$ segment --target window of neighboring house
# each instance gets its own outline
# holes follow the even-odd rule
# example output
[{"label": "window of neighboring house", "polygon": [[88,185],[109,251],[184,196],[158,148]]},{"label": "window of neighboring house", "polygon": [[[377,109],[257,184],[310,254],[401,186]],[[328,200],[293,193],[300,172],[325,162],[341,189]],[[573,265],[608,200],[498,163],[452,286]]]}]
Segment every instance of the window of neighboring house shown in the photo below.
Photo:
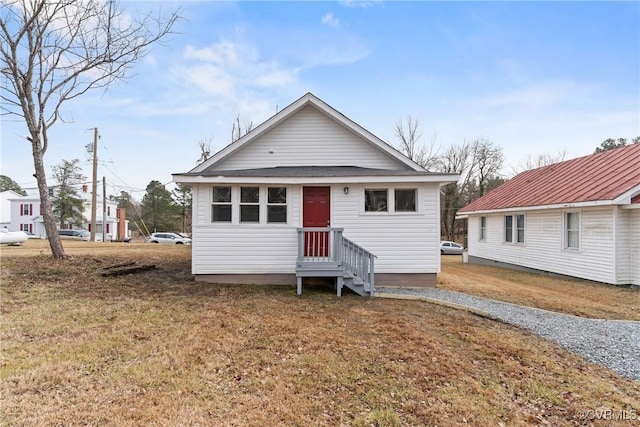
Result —
[{"label": "window of neighboring house", "polygon": [[388,212],[388,189],[365,189],[365,212]]},{"label": "window of neighboring house", "polygon": [[286,187],[269,187],[267,190],[267,223],[287,223],[287,196]]},{"label": "window of neighboring house", "polygon": [[481,241],[485,241],[486,239],[486,220],[487,220],[486,216],[481,216],[480,219],[480,233],[479,240]]},{"label": "window of neighboring house", "polygon": [[394,204],[395,212],[416,212],[416,189],[395,189],[394,193],[395,199]]},{"label": "window of neighboring house", "polygon": [[231,186],[213,186],[212,203],[212,222],[231,222],[232,218],[231,190]]},{"label": "window of neighboring house", "polygon": [[20,215],[23,216],[28,216],[32,215],[32,204],[20,204]]},{"label": "window of neighboring house", "polygon": [[564,245],[565,249],[579,249],[580,243],[580,212],[572,211],[574,212],[565,212],[564,217],[564,232],[565,240]]},{"label": "window of neighboring house", "polygon": [[29,232],[30,232],[31,234],[33,225],[31,224],[20,224],[20,231]]},{"label": "window of neighboring house", "polygon": [[505,242],[509,243],[513,242],[513,217],[512,215],[508,215],[506,216],[505,217]]},{"label": "window of neighboring house", "polygon": [[107,216],[111,216],[110,206],[107,206]]},{"label": "window of neighboring house", "polygon": [[520,215],[516,215],[516,242],[519,243],[524,243],[525,239],[525,215],[521,214]]},{"label": "window of neighboring house", "polygon": [[48,193],[49,197],[53,197],[54,195],[54,188],[52,187],[48,187]]},{"label": "window of neighboring house", "polygon": [[513,242],[521,243],[525,242],[525,214],[519,214],[517,215],[509,215],[505,216],[505,242],[510,243],[515,243]]},{"label": "window of neighboring house", "polygon": [[260,206],[259,187],[240,187],[240,222],[260,222]]}]

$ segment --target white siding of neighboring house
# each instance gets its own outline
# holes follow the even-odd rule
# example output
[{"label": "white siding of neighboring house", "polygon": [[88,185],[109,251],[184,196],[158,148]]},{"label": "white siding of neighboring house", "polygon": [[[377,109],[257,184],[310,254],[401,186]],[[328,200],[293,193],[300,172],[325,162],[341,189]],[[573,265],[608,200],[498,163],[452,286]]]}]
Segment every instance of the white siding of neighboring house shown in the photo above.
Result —
[{"label": "white siding of neighboring house", "polygon": [[214,166],[213,170],[229,170],[294,166],[357,166],[371,168],[405,170],[409,168],[381,150],[377,149],[372,145],[322,113],[314,107],[308,106],[249,144],[233,155]]},{"label": "white siding of neighboring house", "polygon": [[[439,189],[438,184],[423,184],[418,191],[418,213],[378,214],[364,213],[364,186],[352,184],[332,185],[331,196],[331,226],[344,228],[344,236],[378,256],[375,266],[376,273],[435,273],[439,271],[438,203]],[[194,234],[192,264],[193,274],[229,274],[294,273],[297,254],[297,228],[302,226],[301,198],[302,186],[289,186],[287,191],[288,197],[288,224],[238,224],[238,210],[234,204],[233,210],[234,224],[211,224],[211,185],[199,184],[194,187],[194,195],[197,199],[193,228]],[[240,186],[232,186],[233,199],[237,199]],[[392,185],[375,184],[375,188],[392,188]],[[344,186],[349,186],[349,194],[344,194]],[[405,185],[401,188],[417,188]]]},{"label": "white siding of neighboring house", "polygon": [[630,212],[630,263],[632,271],[631,276],[631,283],[640,287],[640,209],[632,209]]},{"label": "white siding of neighboring house", "polygon": [[563,249],[563,213],[562,209],[525,211],[525,244],[504,243],[504,213],[487,215],[487,239],[483,242],[479,241],[480,215],[470,215],[468,245],[469,255],[486,259],[607,283],[617,284],[615,269],[615,247],[614,210],[610,207],[581,208],[580,250]]},{"label": "white siding of neighboring house", "polygon": [[631,269],[631,247],[630,224],[630,210],[621,208],[616,206],[613,211],[615,220],[616,245],[615,256],[616,279],[618,284],[627,284],[631,283],[632,270]]}]

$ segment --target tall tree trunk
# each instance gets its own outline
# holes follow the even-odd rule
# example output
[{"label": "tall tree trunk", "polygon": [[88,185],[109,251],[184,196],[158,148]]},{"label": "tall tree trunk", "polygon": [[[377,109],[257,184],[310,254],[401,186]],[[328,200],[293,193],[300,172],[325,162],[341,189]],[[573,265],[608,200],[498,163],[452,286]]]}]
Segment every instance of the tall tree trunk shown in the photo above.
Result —
[{"label": "tall tree trunk", "polygon": [[42,210],[42,214],[47,237],[49,242],[53,257],[56,258],[65,258],[66,255],[57,231],[55,219],[53,215],[52,205],[49,196],[45,170],[43,160],[43,155],[40,142],[37,135],[34,136],[32,131],[32,146],[35,171],[35,175],[37,180]]}]

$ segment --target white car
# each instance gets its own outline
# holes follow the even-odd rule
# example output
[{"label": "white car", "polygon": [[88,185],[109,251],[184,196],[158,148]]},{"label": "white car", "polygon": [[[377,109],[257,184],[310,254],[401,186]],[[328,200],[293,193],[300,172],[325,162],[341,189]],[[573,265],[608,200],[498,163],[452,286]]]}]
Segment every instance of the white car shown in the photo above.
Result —
[{"label": "white car", "polygon": [[461,245],[455,242],[449,241],[441,241],[440,246],[440,251],[442,255],[452,254],[455,255],[461,255],[463,251],[464,247]]},{"label": "white car", "polygon": [[189,245],[193,242],[190,238],[186,238],[174,233],[169,233],[159,232],[157,233],[153,233],[146,239],[148,243],[169,244],[182,244]]}]

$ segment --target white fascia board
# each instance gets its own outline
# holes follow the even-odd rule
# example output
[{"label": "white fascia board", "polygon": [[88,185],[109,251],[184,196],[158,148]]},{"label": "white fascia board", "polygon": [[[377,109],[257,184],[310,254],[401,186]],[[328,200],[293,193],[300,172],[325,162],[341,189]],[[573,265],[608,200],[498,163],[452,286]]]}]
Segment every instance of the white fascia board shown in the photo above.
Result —
[{"label": "white fascia board", "polygon": [[182,184],[196,184],[200,183],[209,184],[310,184],[352,184],[363,183],[367,184],[374,183],[434,183],[443,184],[457,182],[457,178],[453,178],[449,175],[402,176],[384,176],[330,177],[240,177],[210,176],[206,177],[200,176],[173,175],[173,181]]},{"label": "white fascia board", "polygon": [[637,185],[619,196],[613,200],[613,203],[616,204],[624,205],[631,204],[631,199],[638,194],[640,194],[640,185]]},{"label": "white fascia board", "polygon": [[573,203],[568,203],[548,205],[541,205],[522,207],[513,207],[489,210],[482,210],[466,212],[459,214],[460,218],[467,218],[472,215],[481,215],[498,213],[517,212],[540,210],[566,209],[590,207],[605,206],[611,206],[617,204],[610,200],[602,200],[600,201],[593,201]]}]

